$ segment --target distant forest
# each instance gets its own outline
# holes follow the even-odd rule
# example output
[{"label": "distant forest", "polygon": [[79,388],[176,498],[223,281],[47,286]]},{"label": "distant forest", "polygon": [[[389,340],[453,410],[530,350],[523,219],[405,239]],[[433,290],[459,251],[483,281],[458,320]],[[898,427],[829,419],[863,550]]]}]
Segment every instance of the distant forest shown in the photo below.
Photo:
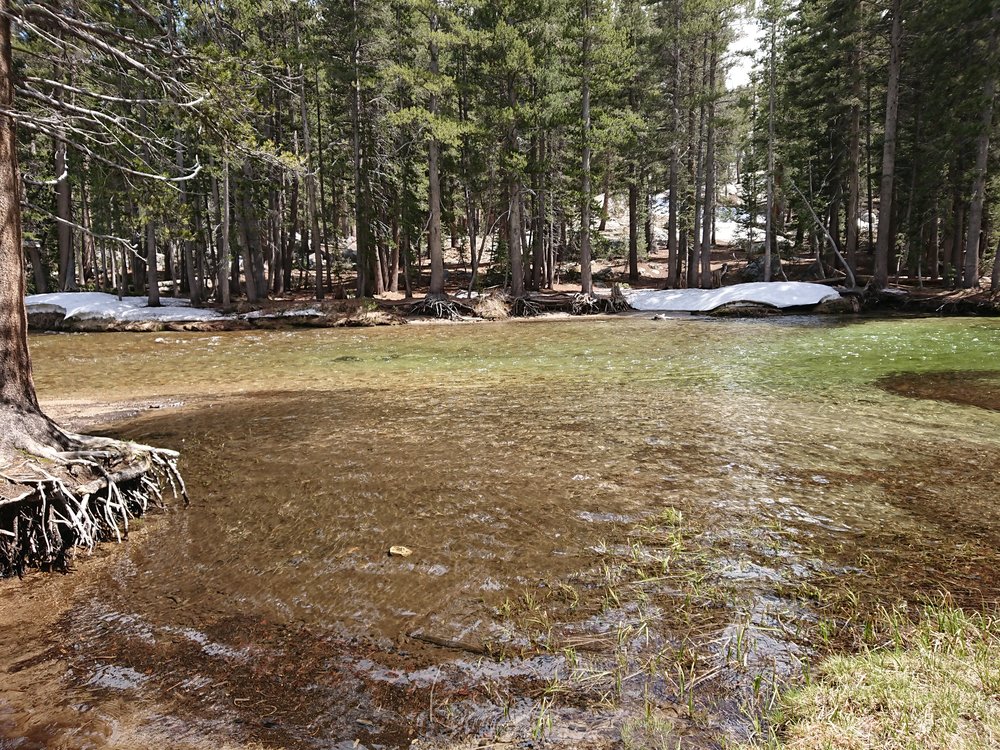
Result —
[{"label": "distant forest", "polygon": [[[24,187],[26,256],[32,291],[95,289],[156,297],[163,287],[198,304],[255,301],[296,291],[365,297],[391,291],[446,293],[445,253],[457,253],[472,274],[472,285],[504,285],[515,299],[552,286],[560,267],[571,265],[584,293],[592,292],[591,259],[616,251],[628,259],[628,277],[637,281],[639,259],[656,249],[668,255],[667,286],[712,286],[712,230],[724,186],[740,184],[739,218],[751,235],[745,250],[763,255],[766,281],[774,254],[812,252],[827,269],[881,289],[895,274],[956,287],[999,286],[1000,188],[996,107],[1000,3],[994,0],[552,0],[41,0],[2,3],[13,23],[14,109]],[[628,202],[628,247],[613,248],[601,233],[611,195]],[[652,201],[667,201],[666,247],[654,247]],[[753,62],[749,84],[727,89],[727,70]],[[732,52],[734,39],[749,32],[758,42],[749,61]]]}]

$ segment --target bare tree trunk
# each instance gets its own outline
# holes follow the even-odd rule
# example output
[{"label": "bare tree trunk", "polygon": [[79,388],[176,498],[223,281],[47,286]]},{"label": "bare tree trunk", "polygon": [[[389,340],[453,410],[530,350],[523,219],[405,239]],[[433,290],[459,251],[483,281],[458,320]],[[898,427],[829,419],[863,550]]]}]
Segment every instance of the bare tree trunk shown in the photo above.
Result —
[{"label": "bare tree trunk", "polygon": [[282,267],[283,291],[290,291],[292,287],[292,274],[294,263],[296,240],[299,233],[299,185],[300,179],[297,173],[292,173],[292,181],[289,212],[290,220],[285,246],[282,256]]},{"label": "bare tree trunk", "polygon": [[352,67],[354,75],[352,83],[351,108],[351,118],[355,199],[355,226],[357,265],[357,294],[359,298],[371,296],[375,282],[377,259],[370,240],[370,229],[367,225],[366,196],[364,192],[363,174],[366,168],[361,140],[361,73],[360,68],[362,44],[358,22],[359,0],[351,0],[354,18],[352,48]]},{"label": "bare tree trunk", "polygon": [[390,268],[388,290],[394,293],[398,292],[398,285],[400,265],[401,221],[401,218],[398,211],[394,211],[392,221],[392,246],[390,252],[390,259],[389,264]]},{"label": "bare tree trunk", "polygon": [[637,170],[634,165],[628,188],[629,216],[629,252],[628,256],[629,270],[629,281],[634,284],[639,281],[638,258],[638,225],[639,221],[638,210],[639,188],[635,174]]},{"label": "bare tree trunk", "polygon": [[671,109],[672,135],[670,154],[668,210],[668,270],[666,288],[676,287],[679,281],[680,261],[679,227],[678,220],[679,187],[680,137],[681,53],[680,37],[681,33],[681,18],[682,0],[674,0],[674,24],[673,87]]},{"label": "bare tree trunk", "polygon": [[[200,306],[202,301],[202,293],[199,282],[196,265],[194,261],[193,242],[190,238],[186,238],[183,242],[184,262],[186,267],[190,302],[194,306]],[[183,147],[179,140],[176,147],[176,160],[179,173],[183,173],[184,159]],[[182,205],[187,206],[187,192],[186,183],[180,182],[180,201]]]},{"label": "bare tree trunk", "polygon": [[901,10],[902,0],[893,0],[892,17],[891,45],[886,105],[885,135],[880,193],[879,221],[876,245],[874,282],[878,288],[885,288],[888,283],[888,264],[890,245],[894,245],[892,219],[899,90],[902,36],[902,17]]},{"label": "bare tree trunk", "polygon": [[155,228],[151,222],[146,224],[146,266],[148,307],[156,307],[160,306],[159,295],[159,283],[157,265],[157,249]]},{"label": "bare tree trunk", "polygon": [[315,71],[316,108],[317,124],[317,143],[318,169],[317,178],[319,197],[319,214],[321,221],[321,245],[325,248],[324,255],[328,285],[332,288],[332,277],[331,258],[329,252],[329,241],[330,235],[328,231],[327,216],[327,204],[325,190],[325,165],[323,145],[323,125],[319,79],[319,67]]},{"label": "bare tree trunk", "polygon": [[[428,138],[428,195],[430,215],[428,241],[428,247],[431,269],[431,274],[429,296],[442,296],[444,292],[444,272],[442,246],[441,189],[438,163],[440,146],[435,136],[432,132]],[[431,34],[428,49],[430,58],[429,67],[432,79],[436,79],[439,73],[438,50],[435,36],[438,26],[438,17],[436,13],[430,13],[429,20]],[[430,94],[428,107],[432,119],[438,114],[438,98],[435,92]]]},{"label": "bare tree trunk", "polygon": [[852,97],[849,119],[848,172],[848,200],[846,210],[846,260],[853,268],[857,269],[857,255],[859,243],[858,228],[860,197],[860,167],[862,82],[860,27],[861,0],[852,0],[850,8],[850,16],[853,21],[851,31],[854,37],[849,55],[849,73],[851,77]]},{"label": "bare tree trunk", "polygon": [[592,293],[590,226],[591,208],[591,156],[590,133],[591,120],[590,109],[590,52],[591,48],[590,27],[590,0],[583,0],[583,40],[582,63],[582,193],[580,243],[581,289],[584,294]]},{"label": "bare tree trunk", "polygon": [[[20,199],[21,195],[21,183],[17,158],[15,124],[12,118],[0,114],[0,408],[39,410],[34,388],[27,339],[27,320],[23,301],[25,292],[24,279]],[[10,111],[13,107],[13,71],[10,21],[8,17],[10,0],[0,0],[0,108]]]},{"label": "bare tree trunk", "polygon": [[90,198],[85,179],[81,184],[80,196],[81,216],[81,224],[83,228],[81,235],[82,262],[81,267],[81,278],[85,283],[88,277],[96,279],[96,286],[103,289],[102,268],[100,274],[97,273],[97,253],[93,234],[92,219],[90,207]]},{"label": "bare tree trunk", "polygon": [[[702,151],[706,122],[706,105],[702,100],[699,113],[699,124],[695,152],[694,206],[692,243],[689,252],[688,285],[692,288],[701,286],[700,263],[700,248],[701,228],[702,190],[704,170],[704,160]],[[704,81],[704,72],[707,68],[707,39],[703,54],[702,77]]]},{"label": "bare tree trunk", "polygon": [[[979,255],[989,153],[990,135],[993,125],[993,110],[996,86],[996,74],[989,74],[983,86],[983,98],[984,102],[980,130],[976,143],[976,160],[974,172],[972,199],[970,204],[963,283],[965,289],[979,286]],[[995,59],[997,44],[997,27],[1000,22],[1000,11],[995,6],[992,15],[992,27],[989,60]]]},{"label": "bare tree trunk", "polygon": [[[525,297],[521,236],[520,195],[521,188],[518,176],[512,173],[509,178],[508,189],[508,198],[509,202],[507,230],[511,278],[511,295],[516,299]],[[512,154],[517,150],[518,137],[516,120],[513,120],[508,137],[508,148]],[[517,95],[515,87],[515,82],[511,76],[508,80],[508,102],[512,111],[516,112],[517,102]]]},{"label": "bare tree trunk", "polygon": [[306,168],[305,180],[306,184],[308,222],[311,241],[311,250],[315,260],[315,294],[317,300],[322,300],[325,295],[323,275],[323,259],[317,202],[316,177],[312,167],[305,80],[304,70],[300,67],[301,85],[300,98],[304,156]]},{"label": "bare tree trunk", "polygon": [[716,72],[718,55],[713,35],[711,43],[708,84],[707,123],[707,139],[705,165],[705,186],[703,232],[701,252],[701,287],[710,289],[713,285],[711,263],[713,218],[715,211],[715,116]]},{"label": "bare tree trunk", "polygon": [[54,168],[57,180],[56,189],[56,198],[57,232],[59,255],[59,287],[61,291],[72,291],[76,289],[76,280],[75,257],[73,246],[72,209],[71,185],[68,168],[67,147],[65,140],[57,140],[55,146],[55,159]]},{"label": "bare tree trunk", "polygon": [[219,252],[218,276],[221,298],[221,307],[224,312],[230,311],[232,306],[230,292],[229,272],[231,259],[230,240],[231,229],[230,224],[231,209],[230,204],[230,180],[228,159],[224,159],[223,170],[224,174],[223,179],[221,208],[220,235],[218,244]]},{"label": "bare tree trunk", "polygon": [[998,240],[997,247],[994,256],[994,261],[991,279],[991,291],[995,293],[1000,292],[1000,240]]},{"label": "bare tree trunk", "polygon": [[777,19],[772,18],[769,45],[768,84],[768,143],[767,166],[767,195],[764,242],[764,258],[763,281],[771,282],[772,252],[775,230],[773,218],[774,210],[774,139],[775,135],[774,124],[776,50],[776,27]]},{"label": "bare tree trunk", "polygon": [[[543,191],[541,187],[543,176],[536,171],[532,176],[532,208],[532,232],[531,241],[532,255],[531,288],[537,291],[543,287],[544,265],[544,206]],[[542,163],[544,145],[539,139],[535,137],[532,149],[536,163]]]},{"label": "bare tree trunk", "polygon": [[39,248],[36,243],[31,243],[26,246],[29,256],[34,280],[35,292],[41,294],[47,293],[48,287],[47,274]]}]

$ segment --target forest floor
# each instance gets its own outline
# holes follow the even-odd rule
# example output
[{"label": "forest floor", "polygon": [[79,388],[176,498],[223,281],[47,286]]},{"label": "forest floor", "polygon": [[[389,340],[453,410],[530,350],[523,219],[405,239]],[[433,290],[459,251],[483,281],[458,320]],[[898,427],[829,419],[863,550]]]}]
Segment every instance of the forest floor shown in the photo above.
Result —
[{"label": "forest floor", "polygon": [[[437,313],[419,310],[427,295],[429,277],[422,272],[408,297],[404,291],[387,291],[368,301],[349,297],[357,281],[353,273],[338,273],[323,301],[316,301],[311,279],[303,271],[293,277],[293,289],[279,296],[257,302],[236,301],[231,315],[211,317],[199,312],[184,320],[181,307],[171,306],[165,320],[155,316],[129,315],[73,318],[56,313],[29,312],[29,323],[34,330],[117,331],[214,331],[259,328],[318,327],[397,325],[410,321],[433,318],[467,322],[520,316],[503,290],[507,280],[486,263],[473,285],[470,263],[455,247],[446,250],[446,291],[453,305]],[[855,312],[954,315],[1000,315],[1000,294],[983,289],[955,289],[941,281],[895,276],[888,289],[877,295],[866,295],[859,305],[844,305],[820,311],[851,314]],[[629,283],[627,258],[594,259],[593,267],[595,294],[608,298],[615,284],[640,290],[664,289],[668,268],[666,250],[662,242],[655,253],[639,260],[639,281]],[[556,315],[581,314],[575,298],[579,290],[579,264],[561,264],[551,289],[529,292],[529,314]],[[762,263],[735,245],[717,245],[712,256],[712,272],[721,286],[759,281]],[[810,254],[783,259],[777,280],[817,283],[843,288],[844,276],[823,268]],[[858,286],[862,286],[871,278],[863,263],[859,269]],[[601,307],[585,309],[589,313],[613,311]],[[209,303],[206,312],[220,311],[216,303]],[[471,284],[477,289],[470,298],[468,291]]]}]

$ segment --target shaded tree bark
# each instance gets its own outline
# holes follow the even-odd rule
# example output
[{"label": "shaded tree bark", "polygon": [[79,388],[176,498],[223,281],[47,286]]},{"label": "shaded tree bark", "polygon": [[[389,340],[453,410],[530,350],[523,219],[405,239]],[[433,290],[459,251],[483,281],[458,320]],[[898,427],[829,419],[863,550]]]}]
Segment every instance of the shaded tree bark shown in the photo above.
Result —
[{"label": "shaded tree bark", "polygon": [[885,288],[888,283],[888,264],[890,248],[894,237],[892,218],[898,115],[902,35],[901,0],[893,0],[889,71],[887,90],[883,156],[878,229],[876,244],[874,283],[879,288]]},{"label": "shaded tree bark", "polygon": [[[987,171],[989,156],[990,135],[993,128],[993,113],[996,85],[996,73],[990,73],[983,85],[983,108],[979,132],[976,142],[976,160],[974,170],[972,197],[970,205],[965,256],[965,263],[962,286],[968,289],[979,285],[979,260]],[[987,60],[993,60],[996,56],[997,36],[996,26],[1000,23],[1000,10],[994,9],[992,16],[993,28]]]}]

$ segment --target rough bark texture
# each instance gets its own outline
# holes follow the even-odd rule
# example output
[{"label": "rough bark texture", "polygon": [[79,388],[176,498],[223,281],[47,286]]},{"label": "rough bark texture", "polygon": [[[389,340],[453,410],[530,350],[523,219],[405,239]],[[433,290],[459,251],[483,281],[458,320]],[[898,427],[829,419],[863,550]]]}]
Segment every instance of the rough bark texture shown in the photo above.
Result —
[{"label": "rough bark texture", "polygon": [[848,57],[848,66],[852,89],[852,99],[849,120],[849,138],[847,171],[848,185],[848,200],[846,210],[846,258],[852,268],[856,268],[859,243],[860,177],[861,137],[861,105],[863,93],[863,71],[861,65],[863,52],[860,40],[860,21],[861,5],[860,0],[853,0],[850,7],[851,31],[853,39]]},{"label": "rough bark texture", "polygon": [[[428,198],[430,213],[428,241],[428,248],[431,267],[429,294],[433,296],[440,296],[444,294],[444,271],[442,243],[441,190],[439,168],[439,158],[440,146],[433,132],[428,139]],[[438,25],[437,15],[432,13],[430,17],[431,40],[429,44],[430,72],[434,79],[439,73],[437,45],[434,40],[434,35],[437,31]],[[432,92],[428,108],[432,118],[438,115],[438,97]]]},{"label": "rough bark texture", "polygon": [[[9,117],[0,116],[0,410],[5,413],[13,409],[39,411],[32,380],[30,361],[27,344],[27,320],[22,300],[25,294],[19,197],[20,193],[20,180],[17,162],[14,122]],[[11,109],[13,102],[13,89],[10,35],[10,22],[6,15],[9,8],[9,0],[0,0],[0,58],[0,108]],[[0,416],[0,435],[11,433]]]},{"label": "rough bark texture", "polygon": [[[73,546],[89,546],[106,537],[120,538],[127,529],[128,518],[143,511],[148,503],[160,500],[162,484],[171,483],[181,495],[184,491],[175,467],[177,453],[65,432],[40,411],[33,384],[27,338],[19,179],[14,122],[8,117],[0,115],[0,576],[18,573],[31,566],[65,566]],[[0,0],[0,109],[13,109],[13,77],[9,0]]]},{"label": "rough bark texture", "polygon": [[707,118],[707,137],[705,163],[705,189],[703,209],[704,213],[702,231],[700,287],[710,289],[713,285],[711,265],[712,237],[715,209],[715,109],[717,56],[714,37],[711,43],[712,48],[709,64]]},{"label": "rough bark texture", "polygon": [[[976,143],[976,157],[966,245],[965,263],[962,287],[971,288],[979,285],[979,263],[981,234],[983,218],[990,138],[993,124],[993,112],[996,84],[995,75],[989,75],[983,86],[983,107],[980,130]],[[990,52],[987,59],[993,59],[996,53],[997,39],[996,25],[1000,22],[1000,12],[994,11],[992,17],[994,30],[991,37]]]},{"label": "rough bark texture", "polygon": [[592,290],[590,227],[591,205],[591,156],[590,133],[591,122],[590,105],[590,83],[589,79],[590,51],[591,43],[589,27],[589,0],[585,0],[583,22],[583,51],[582,68],[583,72],[582,89],[582,194],[580,243],[581,293],[590,294]]},{"label": "rough bark texture", "polygon": [[891,47],[886,105],[885,136],[880,193],[880,204],[875,259],[874,284],[881,289],[888,285],[888,263],[890,247],[893,243],[892,218],[897,124],[899,95],[900,62],[902,35],[901,0],[895,0],[892,9],[893,18],[891,36]]}]

